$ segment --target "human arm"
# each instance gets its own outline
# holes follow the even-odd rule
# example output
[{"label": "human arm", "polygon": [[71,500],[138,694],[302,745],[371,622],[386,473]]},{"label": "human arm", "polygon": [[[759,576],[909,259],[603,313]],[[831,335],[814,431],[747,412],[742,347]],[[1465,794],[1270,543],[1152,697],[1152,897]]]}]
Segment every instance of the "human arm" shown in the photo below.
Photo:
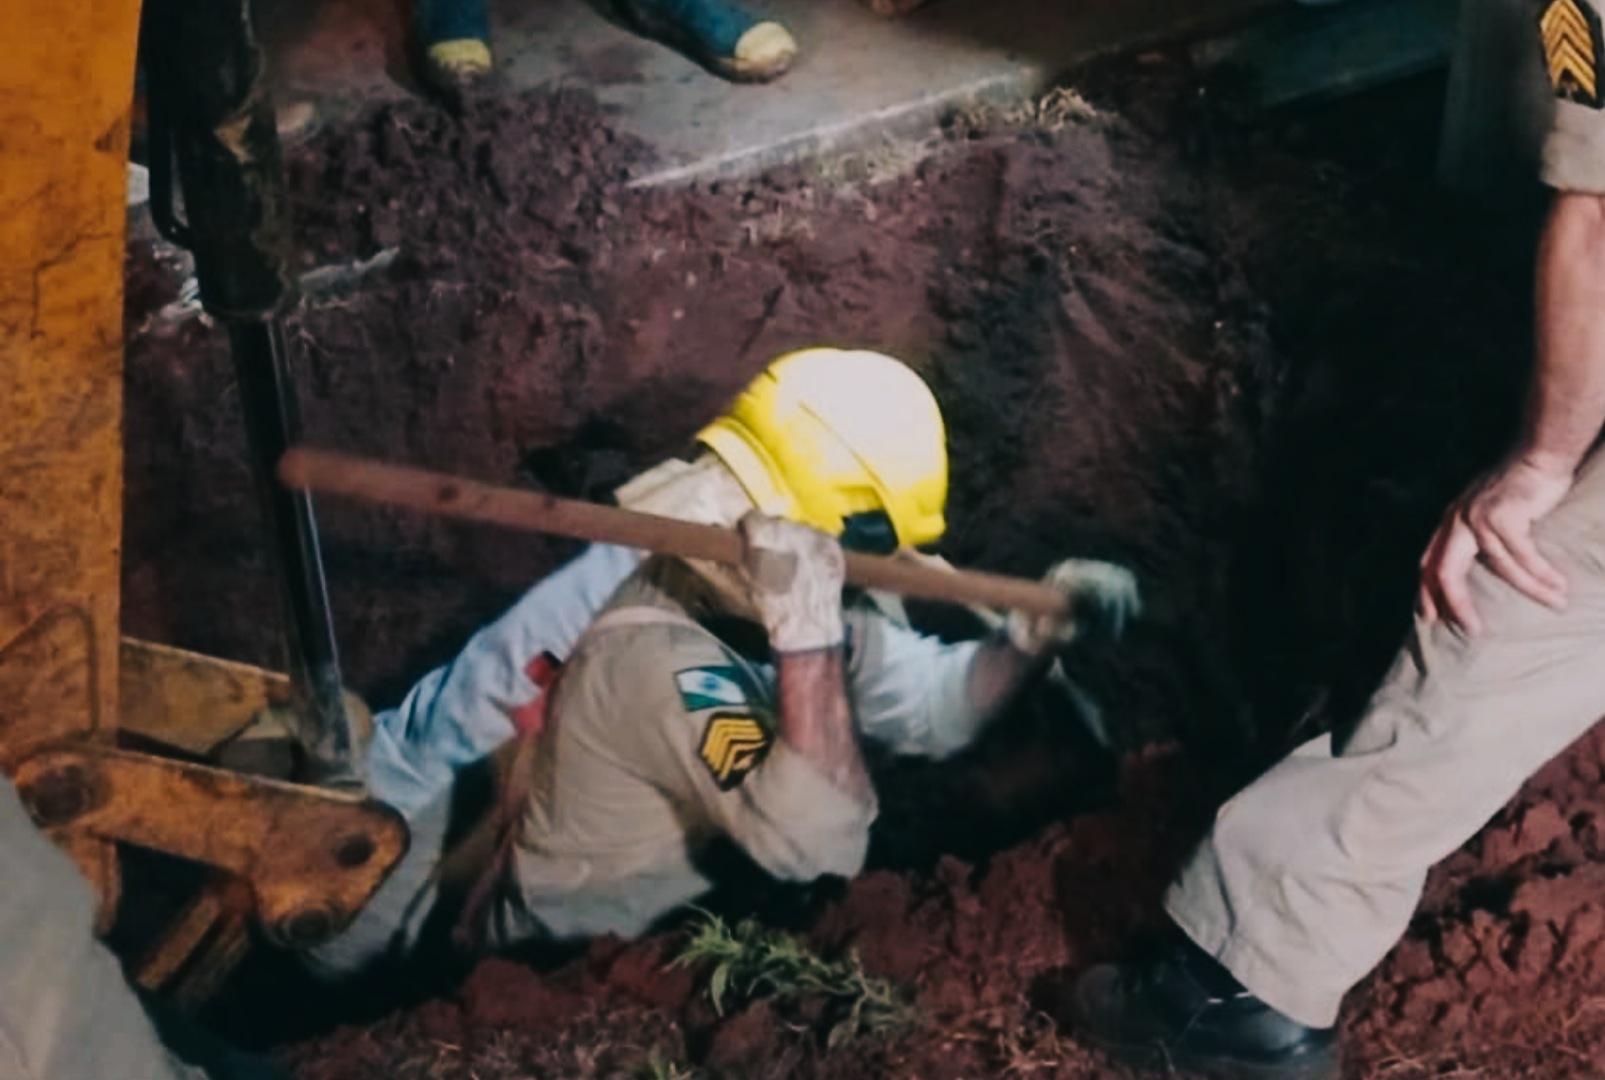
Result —
[{"label": "human arm", "polygon": [[418,680],[397,708],[379,714],[365,755],[370,791],[411,818],[451,785],[459,770],[480,760],[514,736],[519,712],[534,708],[543,691],[532,679],[532,666],[545,652],[565,660],[582,632],[619,586],[641,563],[640,553],[608,545],[595,545],[531,587],[507,612],[476,632],[455,659]]},{"label": "human arm", "polygon": [[1025,652],[1010,641],[1006,633],[999,631],[990,635],[979,645],[970,661],[965,686],[965,701],[979,728],[1002,712],[1022,689],[1046,667],[1050,660],[1048,656]]},{"label": "human arm", "polygon": [[1446,620],[1475,635],[1483,628],[1466,581],[1473,562],[1481,561],[1510,584],[1537,601],[1559,610],[1567,603],[1566,579],[1539,551],[1532,529],[1569,493],[1577,469],[1605,424],[1605,196],[1563,192],[1555,197],[1540,240],[1536,280],[1536,368],[1520,438],[1506,459],[1449,506],[1422,559],[1418,606],[1428,621]]},{"label": "human arm", "polygon": [[868,800],[874,798],[846,693],[841,598],[845,561],[838,543],[829,536],[801,525],[752,512],[740,521],[744,547],[744,569],[753,603],[768,635],[777,670],[779,736],[834,785],[851,797]]},{"label": "human arm", "polygon": [[817,768],[828,782],[853,798],[868,801],[874,796],[857,738],[845,689],[845,668],[843,648],[839,645],[831,648],[799,653],[777,653],[776,661],[779,737]]},{"label": "human arm", "polygon": [[[789,723],[780,719],[779,688],[772,699],[738,659],[701,633],[681,631],[671,667],[655,671],[632,663],[632,703],[658,715],[663,706],[683,714],[678,722],[651,724],[651,730],[667,732],[677,774],[684,779],[672,785],[695,801],[710,824],[777,879],[807,881],[824,874],[852,875],[860,869],[868,847],[868,833],[879,806],[866,778],[856,785],[831,774],[831,762],[857,759],[857,743],[847,752],[818,744],[836,736],[822,724],[799,730],[798,719],[807,715],[794,700]],[[674,703],[654,704],[652,691],[673,679],[680,687]],[[819,681],[801,666],[793,693],[818,694]],[[831,652],[811,654],[822,667],[830,667]],[[829,720],[834,712],[827,701],[817,715]]]},{"label": "human arm", "polygon": [[[983,640],[949,643],[922,634],[874,610],[855,609],[848,622],[855,632],[849,679],[862,733],[896,753],[941,759],[966,748],[1024,687],[1041,674],[1065,645],[1119,640],[1127,623],[1141,612],[1136,580],[1123,566],[1088,560],[1067,560],[1049,569],[1044,581],[1067,592],[1069,615],[1048,620],[1016,615],[1007,618],[985,609],[974,610],[990,632]],[[939,558],[908,553],[903,556],[941,567],[948,565]]]},{"label": "human arm", "polygon": [[[773,689],[733,652],[702,628],[683,626],[668,630],[668,651],[645,649],[613,661],[625,665],[609,684],[629,685],[628,710],[646,719],[644,746],[663,745],[674,759],[647,766],[676,801],[696,808],[703,825],[727,837],[775,878],[805,882],[826,874],[851,875],[861,869],[877,804],[859,750],[842,679],[841,554],[835,540],[798,525],[755,516],[740,526],[747,554],[734,585],[750,593],[751,607],[765,627],[778,666]],[[681,718],[666,725],[656,718],[678,712]],[[649,737],[656,731],[667,736],[661,743]]]}]

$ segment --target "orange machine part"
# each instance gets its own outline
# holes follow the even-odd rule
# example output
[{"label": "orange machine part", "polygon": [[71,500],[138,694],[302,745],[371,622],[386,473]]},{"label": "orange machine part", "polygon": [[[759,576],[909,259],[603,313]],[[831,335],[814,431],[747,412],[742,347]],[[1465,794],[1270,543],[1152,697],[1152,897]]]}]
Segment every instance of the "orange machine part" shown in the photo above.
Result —
[{"label": "orange machine part", "polygon": [[[139,12],[138,0],[7,0],[5,64],[0,64],[0,318],[0,768],[11,769],[33,747],[69,736],[108,738],[116,722],[119,578],[122,499],[122,293],[127,159]],[[80,837],[68,848],[99,888],[103,916],[111,911],[117,891],[113,845]]]}]

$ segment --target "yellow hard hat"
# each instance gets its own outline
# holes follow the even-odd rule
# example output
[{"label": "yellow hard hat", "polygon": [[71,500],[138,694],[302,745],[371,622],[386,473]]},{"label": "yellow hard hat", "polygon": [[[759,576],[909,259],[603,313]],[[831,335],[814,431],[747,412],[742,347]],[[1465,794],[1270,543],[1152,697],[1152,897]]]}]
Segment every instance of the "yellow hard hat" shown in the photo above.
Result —
[{"label": "yellow hard hat", "polygon": [[943,533],[948,471],[944,426],[939,406],[923,379],[900,361],[875,352],[814,347],[780,356],[741,394],[729,411],[697,436],[728,467],[761,511],[797,520],[870,548],[916,547],[935,542]]}]

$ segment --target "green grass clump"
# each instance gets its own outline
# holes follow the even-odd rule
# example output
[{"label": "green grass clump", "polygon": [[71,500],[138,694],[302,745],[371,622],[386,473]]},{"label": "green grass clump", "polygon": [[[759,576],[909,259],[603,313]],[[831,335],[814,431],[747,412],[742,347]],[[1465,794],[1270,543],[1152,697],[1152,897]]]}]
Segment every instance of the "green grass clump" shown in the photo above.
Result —
[{"label": "green grass clump", "polygon": [[784,1006],[823,1001],[827,1027],[826,1045],[832,1049],[861,1036],[885,1033],[910,1023],[914,1012],[905,995],[889,980],[866,974],[855,951],[833,960],[822,957],[793,934],[764,927],[749,918],[733,925],[705,911],[674,962],[674,966],[707,968],[707,992],[715,1011],[724,1016],[728,1003],[740,1004],[768,996]]}]

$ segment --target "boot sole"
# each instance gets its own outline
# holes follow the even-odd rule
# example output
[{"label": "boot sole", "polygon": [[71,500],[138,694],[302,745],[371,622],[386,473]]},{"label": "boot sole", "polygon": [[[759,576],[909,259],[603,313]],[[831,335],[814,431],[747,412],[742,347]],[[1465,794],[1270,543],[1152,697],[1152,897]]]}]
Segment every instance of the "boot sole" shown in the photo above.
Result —
[{"label": "boot sole", "polygon": [[1340,1062],[1336,1052],[1328,1052],[1291,1062],[1273,1063],[1242,1061],[1226,1061],[1167,1051],[1157,1046],[1110,1043],[1083,1035],[1085,1039],[1119,1063],[1138,1069],[1178,1071],[1206,1076],[1214,1080],[1340,1080]]}]

